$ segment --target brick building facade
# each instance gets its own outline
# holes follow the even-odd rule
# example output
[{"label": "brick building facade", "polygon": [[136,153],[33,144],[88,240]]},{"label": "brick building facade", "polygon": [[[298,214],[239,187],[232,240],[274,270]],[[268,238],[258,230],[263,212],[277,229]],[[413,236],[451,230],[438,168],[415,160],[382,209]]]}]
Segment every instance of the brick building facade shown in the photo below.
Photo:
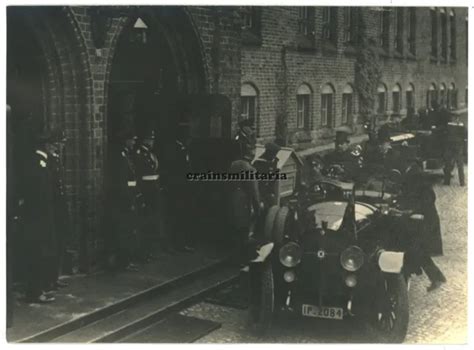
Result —
[{"label": "brick building facade", "polygon": [[[171,96],[195,96],[184,114],[189,113],[202,96],[221,95],[228,102],[227,112],[217,115],[218,132],[209,131],[210,136],[229,137],[235,130],[237,120],[252,115],[256,116],[258,134],[262,141],[274,139],[278,123],[288,130],[288,143],[298,147],[331,142],[335,127],[344,123],[352,124],[356,133],[362,118],[357,115],[358,107],[354,67],[358,48],[354,37],[361,18],[365,23],[367,34],[377,46],[388,44],[385,49],[380,48],[381,86],[386,90],[383,115],[391,115],[395,90],[399,90],[400,114],[406,113],[406,91],[412,89],[415,108],[426,105],[426,95],[430,89],[441,95],[441,85],[447,95],[450,90],[457,91],[457,105],[461,107],[468,104],[464,92],[467,87],[467,10],[463,8],[442,9],[416,8],[416,27],[409,33],[407,23],[410,11],[405,7],[397,18],[396,11],[365,8],[348,10],[344,8],[262,7],[245,8],[227,7],[154,7],[149,6],[107,7],[8,7],[8,102],[17,121],[17,134],[24,134],[24,125],[42,124],[63,127],[68,137],[65,157],[66,185],[74,227],[74,242],[81,247],[83,266],[89,266],[88,252],[94,249],[102,230],[107,153],[114,135],[110,130],[119,127],[115,119],[129,107],[120,105],[131,96],[123,95],[123,86],[147,88],[150,96],[164,95],[160,101],[175,101]],[[432,20],[437,28],[436,52],[432,52]],[[136,43],[147,41],[146,50]],[[414,49],[410,54],[409,43],[413,42]],[[396,20],[400,29],[397,37]],[[160,49],[153,49],[154,42]]]},{"label": "brick building facade", "polygon": [[[245,15],[250,17],[244,30],[242,52],[242,77],[243,111],[248,116],[248,108],[245,104],[246,96],[256,96],[251,105],[254,109],[249,113],[256,116],[259,136],[263,140],[274,139],[279,115],[286,115],[289,143],[296,147],[332,142],[335,127],[345,124],[353,126],[356,133],[363,116],[359,115],[355,68],[358,49],[357,34],[367,36],[371,45],[378,51],[381,77],[377,94],[384,91],[384,107],[373,106],[376,113],[382,121],[395,113],[406,115],[408,98],[415,110],[428,105],[427,96],[431,90],[447,103],[454,108],[467,106],[467,8],[393,8],[265,7],[261,8],[249,8]],[[434,25],[436,38],[432,39]]]}]

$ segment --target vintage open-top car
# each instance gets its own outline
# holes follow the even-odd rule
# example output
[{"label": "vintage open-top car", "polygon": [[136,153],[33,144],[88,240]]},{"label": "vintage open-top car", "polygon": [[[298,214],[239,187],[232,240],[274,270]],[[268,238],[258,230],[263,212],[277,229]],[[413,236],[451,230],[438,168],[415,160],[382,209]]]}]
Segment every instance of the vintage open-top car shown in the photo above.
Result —
[{"label": "vintage open-top car", "polygon": [[406,264],[408,259],[405,253],[413,243],[423,216],[390,208],[383,199],[377,206],[356,200],[356,190],[353,184],[325,178],[318,180],[297,193],[283,206],[273,206],[268,210],[263,227],[265,238],[275,244],[272,254],[263,263],[251,264],[250,273],[251,295],[251,318],[256,330],[266,331],[276,313],[293,313],[303,317],[342,320],[354,317],[365,321],[379,342],[403,342],[407,331],[409,316],[407,284],[412,268]]}]

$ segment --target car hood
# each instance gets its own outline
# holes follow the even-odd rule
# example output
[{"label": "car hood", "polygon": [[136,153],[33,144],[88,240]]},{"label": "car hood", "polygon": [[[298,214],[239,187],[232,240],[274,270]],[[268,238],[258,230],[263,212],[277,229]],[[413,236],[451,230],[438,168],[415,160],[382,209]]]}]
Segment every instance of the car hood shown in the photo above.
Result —
[{"label": "car hood", "polygon": [[[319,227],[321,227],[323,221],[327,222],[329,230],[338,231],[343,222],[345,212],[347,211],[348,202],[338,201],[328,201],[311,205],[307,210],[314,213],[315,224]],[[360,223],[366,220],[378,210],[374,206],[360,202],[355,202],[355,215],[356,223]]]}]

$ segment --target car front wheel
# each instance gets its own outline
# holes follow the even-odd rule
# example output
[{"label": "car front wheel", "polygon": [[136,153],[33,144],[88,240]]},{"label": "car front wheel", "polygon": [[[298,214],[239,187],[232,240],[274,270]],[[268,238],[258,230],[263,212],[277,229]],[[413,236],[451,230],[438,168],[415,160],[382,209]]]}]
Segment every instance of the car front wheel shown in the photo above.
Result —
[{"label": "car front wheel", "polygon": [[376,342],[385,343],[400,343],[404,341],[407,333],[409,321],[409,314],[408,291],[406,277],[402,274],[384,274],[380,281],[381,284],[378,289],[378,293],[381,293],[377,297],[379,301],[378,306],[375,310],[375,314],[371,314],[370,328],[373,333]]},{"label": "car front wheel", "polygon": [[266,261],[260,264],[252,264],[250,268],[250,307],[249,307],[251,327],[257,334],[262,335],[270,328],[272,322],[274,309],[274,283],[272,266],[271,261]]}]

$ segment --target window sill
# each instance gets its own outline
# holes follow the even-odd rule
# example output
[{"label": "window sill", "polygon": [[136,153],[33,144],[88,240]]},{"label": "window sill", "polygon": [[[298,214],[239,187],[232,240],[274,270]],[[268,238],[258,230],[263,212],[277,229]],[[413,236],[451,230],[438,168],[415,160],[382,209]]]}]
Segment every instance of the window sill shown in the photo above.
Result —
[{"label": "window sill", "polygon": [[337,48],[336,44],[331,41],[327,39],[324,39],[321,44],[322,51],[325,53],[337,53]]},{"label": "window sill", "polygon": [[346,43],[346,48],[344,50],[344,54],[348,55],[349,56],[353,56],[357,54],[356,45],[354,43],[350,42]]},{"label": "window sill", "polygon": [[378,47],[378,52],[381,57],[390,57],[390,53],[388,48],[380,47]]},{"label": "window sill", "polygon": [[296,44],[297,50],[304,51],[311,51],[315,50],[315,39],[313,35],[308,35],[298,34],[296,37]]},{"label": "window sill", "polygon": [[416,54],[411,52],[408,52],[406,58],[409,60],[416,60]]},{"label": "window sill", "polygon": [[399,59],[403,59],[404,57],[403,52],[399,51],[395,51],[393,57]]},{"label": "window sill", "polygon": [[261,46],[262,42],[262,41],[261,37],[251,30],[249,29],[243,29],[242,32],[242,44],[248,46]]}]

